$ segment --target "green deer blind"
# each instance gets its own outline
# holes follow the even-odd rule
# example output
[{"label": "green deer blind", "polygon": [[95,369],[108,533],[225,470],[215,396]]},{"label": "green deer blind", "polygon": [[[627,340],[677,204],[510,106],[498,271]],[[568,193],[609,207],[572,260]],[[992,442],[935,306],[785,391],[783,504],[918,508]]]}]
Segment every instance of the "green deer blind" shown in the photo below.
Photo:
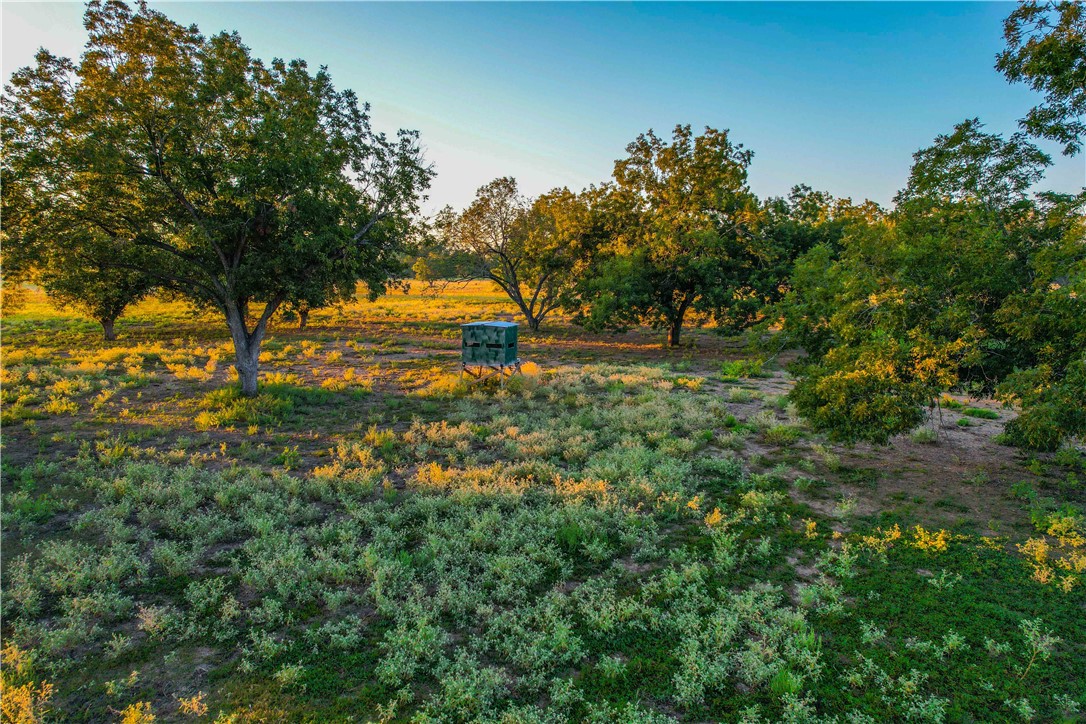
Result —
[{"label": "green deer blind", "polygon": [[462,324],[462,364],[474,366],[507,366],[516,364],[518,360],[518,324],[510,322],[489,321]]}]

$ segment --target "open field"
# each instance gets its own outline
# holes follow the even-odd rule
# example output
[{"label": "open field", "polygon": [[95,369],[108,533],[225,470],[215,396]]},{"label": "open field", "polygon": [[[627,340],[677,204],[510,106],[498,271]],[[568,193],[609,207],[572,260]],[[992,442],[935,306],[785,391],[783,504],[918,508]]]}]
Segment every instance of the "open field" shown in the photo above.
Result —
[{"label": "open field", "polygon": [[398,294],[312,313],[304,333],[277,319],[264,346],[261,395],[247,400],[233,390],[232,347],[221,323],[177,303],[152,300],[135,306],[118,324],[119,341],[103,343],[98,325],[48,306],[38,294],[3,326],[3,615],[6,715],[20,706],[76,721],[283,721],[1082,721],[1086,700],[1086,461],[1080,452],[1028,456],[995,440],[1012,412],[983,399],[948,398],[925,431],[882,447],[832,445],[809,430],[786,401],[791,378],[775,363],[756,365],[742,341],[691,330],[686,347],[665,350],[656,331],[591,336],[557,318],[538,334],[521,327],[521,356],[532,364],[503,390],[459,381],[459,323],[513,313],[508,301],[480,282],[432,296]]}]

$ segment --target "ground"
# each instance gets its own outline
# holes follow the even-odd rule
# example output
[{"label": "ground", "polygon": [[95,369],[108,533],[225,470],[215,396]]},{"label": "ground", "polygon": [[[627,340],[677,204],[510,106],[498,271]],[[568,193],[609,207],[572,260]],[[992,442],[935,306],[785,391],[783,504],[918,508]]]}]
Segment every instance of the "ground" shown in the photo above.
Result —
[{"label": "ground", "polygon": [[314,312],[304,333],[277,319],[264,347],[261,396],[251,401],[234,392],[226,326],[213,315],[155,299],[136,306],[118,325],[119,341],[103,342],[95,324],[49,307],[37,292],[3,327],[3,554],[4,722],[32,709],[59,720],[386,721],[1078,721],[1086,704],[1086,557],[1081,509],[1086,465],[1078,449],[1035,457],[1000,444],[999,431],[1014,411],[960,394],[943,399],[927,428],[883,447],[833,445],[807,428],[786,401],[791,381],[780,360],[758,361],[746,342],[698,329],[679,350],[664,350],[658,331],[592,336],[558,318],[520,337],[526,373],[499,387],[460,381],[458,323],[513,314],[512,307],[481,282],[426,296],[423,289]]}]

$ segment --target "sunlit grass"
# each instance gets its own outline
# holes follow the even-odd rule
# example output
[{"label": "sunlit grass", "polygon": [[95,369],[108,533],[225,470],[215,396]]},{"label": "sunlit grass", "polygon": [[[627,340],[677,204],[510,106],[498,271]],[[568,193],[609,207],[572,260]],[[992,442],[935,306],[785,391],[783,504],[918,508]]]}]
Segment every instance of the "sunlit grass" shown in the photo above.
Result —
[{"label": "sunlit grass", "polygon": [[[857,472],[804,425],[777,386],[758,390],[758,365],[680,359],[644,364],[613,357],[652,346],[642,338],[580,336],[562,320],[530,342],[541,354],[503,383],[460,378],[458,323],[513,311],[491,288],[474,284],[432,297],[400,294],[313,312],[303,334],[278,319],[265,346],[259,395],[247,399],[237,389],[229,342],[215,317],[153,299],[135,306],[118,327],[122,339],[107,344],[91,322],[47,308],[34,293],[25,312],[6,317],[3,344],[4,701],[27,717],[51,708],[55,719],[259,717],[270,720],[647,721],[693,720],[806,721],[852,713],[852,721],[1010,719],[1029,709],[1039,721],[1071,718],[1082,697],[1071,685],[1082,666],[1083,619],[1086,531],[1081,514],[1032,492],[1030,533],[1011,539],[944,529],[887,512],[868,516],[862,500],[831,482]],[[799,502],[821,496],[825,511]]]}]

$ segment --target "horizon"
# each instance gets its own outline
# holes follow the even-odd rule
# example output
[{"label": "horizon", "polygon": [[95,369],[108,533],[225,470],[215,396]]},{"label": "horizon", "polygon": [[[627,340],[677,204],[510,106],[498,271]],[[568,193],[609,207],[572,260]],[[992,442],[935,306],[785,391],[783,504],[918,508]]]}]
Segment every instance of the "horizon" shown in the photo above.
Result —
[{"label": "horizon", "polygon": [[[1002,22],[1012,3],[782,2],[703,4],[633,3],[334,3],[154,2],[149,5],[181,24],[196,24],[205,35],[236,30],[257,58],[303,58],[312,69],[325,64],[338,88],[352,88],[371,107],[374,126],[382,130],[417,129],[437,174],[424,211],[467,206],[478,187],[499,176],[514,176],[525,194],[534,196],[561,185],[576,190],[607,180],[629,141],[651,128],[664,137],[678,124],[729,129],[732,140],[755,152],[748,183],[759,197],[782,196],[799,183],[859,202],[868,198],[888,207],[895,192],[905,185],[913,154],[966,118],[979,117],[989,131],[1009,136],[1040,95],[1021,85],[1010,85],[994,67],[995,55],[1003,47]],[[82,26],[83,3],[3,3],[3,69],[5,84],[13,71],[32,62],[38,46],[77,60],[87,38]],[[1055,143],[1033,140],[1054,159],[1038,189],[1074,193],[1086,186],[1086,158],[1061,156]]]}]

